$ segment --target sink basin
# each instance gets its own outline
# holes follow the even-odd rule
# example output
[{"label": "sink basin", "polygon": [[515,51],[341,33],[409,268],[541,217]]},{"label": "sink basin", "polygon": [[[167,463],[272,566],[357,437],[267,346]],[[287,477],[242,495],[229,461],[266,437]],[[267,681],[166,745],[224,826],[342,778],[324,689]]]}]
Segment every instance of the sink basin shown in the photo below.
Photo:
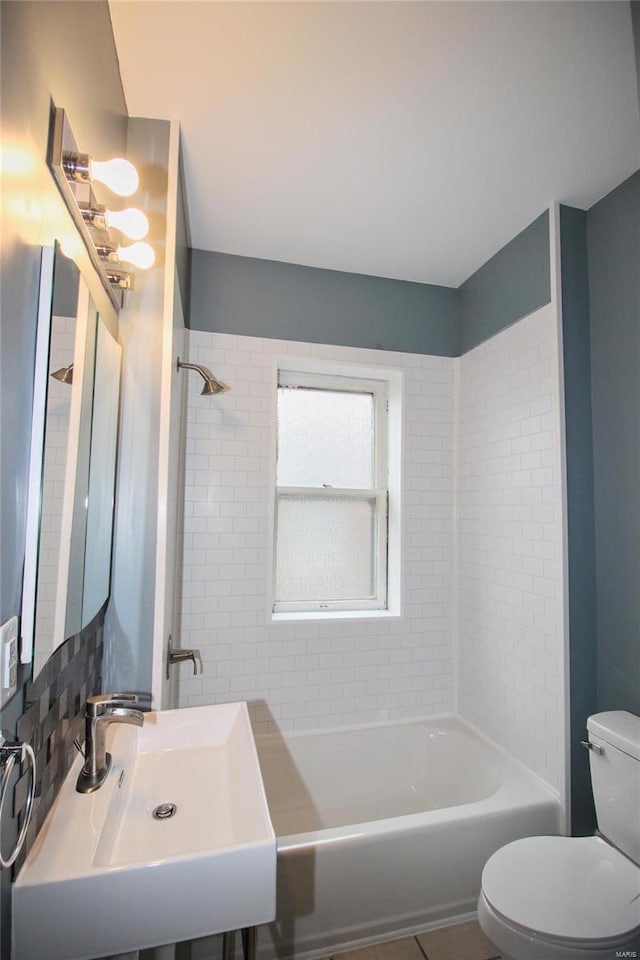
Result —
[{"label": "sink basin", "polygon": [[[83,758],[77,758],[13,887],[13,960],[87,960],[270,922],[275,916],[276,844],[245,702],[147,713],[142,729],[116,723],[107,727],[107,744],[113,762],[105,784],[93,794],[81,795],[74,789]],[[152,813],[158,808],[171,815],[158,819]]]}]

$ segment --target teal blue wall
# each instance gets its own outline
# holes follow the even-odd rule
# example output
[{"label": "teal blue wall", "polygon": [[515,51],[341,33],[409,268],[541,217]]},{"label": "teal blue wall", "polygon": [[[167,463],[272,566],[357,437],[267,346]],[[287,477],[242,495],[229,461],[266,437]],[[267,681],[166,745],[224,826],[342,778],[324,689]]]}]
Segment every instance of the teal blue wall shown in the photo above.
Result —
[{"label": "teal blue wall", "polygon": [[585,738],[586,719],[597,710],[596,611],[596,587],[594,531],[593,464],[588,268],[587,257],[587,214],[583,211],[561,205],[560,215],[563,349],[565,407],[567,497],[570,675],[570,732],[572,811],[572,833],[581,835],[592,833],[595,823],[588,754],[579,742]]},{"label": "teal blue wall", "polygon": [[640,0],[631,0],[630,6],[631,10],[632,26],[634,41],[634,49],[635,53],[638,97],[639,109],[640,107]]},{"label": "teal blue wall", "polygon": [[545,211],[476,271],[460,286],[460,332],[459,353],[463,354],[508,326],[539,308],[550,301],[549,213]]},{"label": "teal blue wall", "polygon": [[591,364],[593,419],[596,578],[597,588],[598,679],[598,709],[625,709],[640,715],[640,170],[588,211],[587,222],[591,335]]},{"label": "teal blue wall", "polygon": [[394,280],[265,260],[194,250],[192,254],[192,275],[190,327],[194,329],[262,337],[451,356],[457,352],[458,326],[458,294],[454,288]]},{"label": "teal blue wall", "polygon": [[590,712],[624,709],[640,715],[640,170],[586,212],[567,207],[560,209],[568,522],[572,832],[582,834],[593,832],[595,821],[587,753],[580,746]]},{"label": "teal blue wall", "polygon": [[177,279],[184,317],[188,317],[190,313],[191,279],[191,260],[192,256],[188,207],[181,150],[179,165],[176,234],[176,271]]},{"label": "teal blue wall", "polygon": [[548,214],[546,210],[457,289],[196,250],[191,251],[191,309],[188,324],[191,329],[446,356],[460,355],[550,300]]},{"label": "teal blue wall", "polygon": [[51,311],[53,316],[68,317],[75,317],[77,312],[79,280],[80,275],[75,263],[57,252],[55,257],[53,299]]},{"label": "teal blue wall", "polygon": [[[118,156],[126,151],[127,113],[106,0],[70,0],[59,2],[21,2],[1,3],[1,117],[3,143],[22,159],[21,171],[3,170],[2,187],[0,405],[0,518],[0,622],[20,613],[25,546],[25,522],[40,262],[43,242],[50,243],[55,238],[55,224],[68,215],[46,164],[51,99],[65,109],[78,143],[98,157]],[[3,870],[0,875],[0,952],[3,958],[10,955],[11,915],[11,871]],[[18,692],[1,711],[0,726],[13,734],[25,706],[25,684],[31,673],[30,666],[20,670]],[[5,813],[2,825],[2,849],[9,851],[17,833],[17,821]],[[79,697],[83,678],[76,677]]]},{"label": "teal blue wall", "polygon": [[1,4],[1,118],[3,143],[22,159],[23,169],[19,177],[8,164],[2,178],[1,311],[2,349],[0,353],[1,383],[0,475],[2,495],[2,527],[0,541],[0,623],[19,612],[21,599],[33,372],[41,248],[44,237],[50,244],[52,224],[58,222],[62,201],[46,164],[51,100],[65,109],[78,143],[89,146],[96,156],[117,156],[126,150],[127,118],[107,3],[88,0],[60,2],[3,2]]}]

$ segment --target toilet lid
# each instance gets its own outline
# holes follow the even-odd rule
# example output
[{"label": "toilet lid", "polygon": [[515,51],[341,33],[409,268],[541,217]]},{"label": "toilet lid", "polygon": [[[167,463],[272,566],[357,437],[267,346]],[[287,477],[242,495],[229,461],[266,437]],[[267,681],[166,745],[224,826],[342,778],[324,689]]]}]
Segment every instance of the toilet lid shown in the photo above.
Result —
[{"label": "toilet lid", "polygon": [[512,842],[499,850],[486,863],[482,877],[482,889],[487,900],[494,909],[514,924],[553,938],[596,941],[619,937],[640,927],[640,868],[601,838],[533,837]]}]

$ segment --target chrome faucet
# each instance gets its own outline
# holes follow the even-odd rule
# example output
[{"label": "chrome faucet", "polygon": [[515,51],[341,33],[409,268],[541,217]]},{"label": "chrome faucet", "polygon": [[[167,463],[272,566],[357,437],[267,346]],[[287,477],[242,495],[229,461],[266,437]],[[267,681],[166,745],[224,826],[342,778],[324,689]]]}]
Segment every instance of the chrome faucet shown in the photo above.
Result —
[{"label": "chrome faucet", "polygon": [[104,694],[89,697],[86,702],[85,717],[85,762],[76,782],[76,790],[81,793],[91,793],[98,789],[105,781],[111,765],[111,756],[106,750],[106,726],[111,723],[124,723],[142,726],[144,722],[144,715],[142,711],[132,708],[130,704],[138,704],[140,699],[137,694]]}]

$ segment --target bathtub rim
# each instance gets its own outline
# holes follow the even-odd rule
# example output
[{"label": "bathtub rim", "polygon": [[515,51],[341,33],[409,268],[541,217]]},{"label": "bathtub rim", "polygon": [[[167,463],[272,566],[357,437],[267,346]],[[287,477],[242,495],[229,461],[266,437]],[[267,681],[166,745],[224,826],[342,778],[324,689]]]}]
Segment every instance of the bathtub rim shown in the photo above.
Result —
[{"label": "bathtub rim", "polygon": [[[514,769],[517,775],[515,782],[503,780],[495,791],[485,798],[431,810],[417,812],[299,833],[276,836],[277,850],[289,852],[388,833],[411,831],[427,823],[436,827],[459,820],[473,820],[532,805],[536,800],[540,803],[548,802],[557,805],[558,824],[562,826],[564,815],[559,791],[464,718],[456,714],[446,713],[370,723],[305,731],[280,732],[256,735],[256,740],[277,738],[285,741],[309,737],[314,737],[398,726],[418,726],[426,724],[434,726],[443,721],[453,721],[453,729],[476,738],[496,754],[505,765]],[[523,781],[528,781],[540,795],[532,800],[522,792]]]},{"label": "bathtub rim", "polygon": [[466,718],[459,714],[448,712],[446,713],[420,715],[397,719],[366,722],[356,724],[288,731],[254,732],[255,741],[277,738],[286,740],[362,731],[378,728],[386,728],[396,726],[413,725],[450,720],[457,722],[506,760],[532,779],[560,801],[560,789],[554,787],[479,728]]}]

